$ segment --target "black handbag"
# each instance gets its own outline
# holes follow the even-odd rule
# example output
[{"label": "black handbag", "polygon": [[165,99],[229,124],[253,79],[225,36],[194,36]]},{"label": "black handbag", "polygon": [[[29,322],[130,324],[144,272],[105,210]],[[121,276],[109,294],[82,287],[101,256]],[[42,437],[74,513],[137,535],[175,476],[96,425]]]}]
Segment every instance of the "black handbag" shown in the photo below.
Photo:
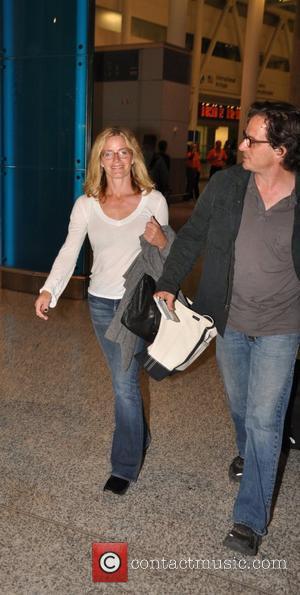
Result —
[{"label": "black handbag", "polygon": [[154,300],[153,295],[156,289],[156,285],[154,280],[149,274],[144,274],[138,283],[135,289],[131,299],[121,318],[122,324],[133,333],[142,338],[149,343],[153,342],[157,333],[160,323],[161,315]]}]

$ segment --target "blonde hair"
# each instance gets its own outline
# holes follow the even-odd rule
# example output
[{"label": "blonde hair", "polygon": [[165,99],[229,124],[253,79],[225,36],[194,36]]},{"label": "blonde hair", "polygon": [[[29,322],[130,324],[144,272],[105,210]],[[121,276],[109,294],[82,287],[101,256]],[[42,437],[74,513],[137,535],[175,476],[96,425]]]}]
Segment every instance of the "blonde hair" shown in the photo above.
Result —
[{"label": "blonde hair", "polygon": [[107,182],[105,170],[100,163],[100,157],[104,146],[108,138],[114,136],[122,136],[127,147],[132,151],[133,159],[133,163],[131,169],[131,183],[134,190],[140,192],[144,190],[148,193],[154,188],[154,184],[149,176],[141,149],[135,136],[129,129],[122,127],[110,127],[103,130],[96,138],[93,144],[89,160],[84,188],[86,195],[96,197],[100,200],[104,199],[107,186]]}]

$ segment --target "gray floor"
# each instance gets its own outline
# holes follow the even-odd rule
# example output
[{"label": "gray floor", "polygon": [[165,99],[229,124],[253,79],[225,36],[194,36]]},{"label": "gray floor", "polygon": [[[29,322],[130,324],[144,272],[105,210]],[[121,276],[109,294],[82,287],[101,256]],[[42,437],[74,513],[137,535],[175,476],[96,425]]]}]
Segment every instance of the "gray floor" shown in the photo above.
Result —
[{"label": "gray floor", "polygon": [[[232,594],[285,593],[291,595],[299,593],[299,557],[300,451],[290,451],[268,536],[264,540],[254,569],[249,558],[242,562],[222,546],[222,540],[231,524],[231,510],[237,487],[228,483],[227,465],[235,454],[234,436],[212,348],[189,371],[159,383],[143,378],[146,409],[150,417],[152,442],[138,481],[124,497],[104,495],[101,489],[109,473],[109,454],[113,423],[113,404],[109,376],[94,337],[85,303],[62,299],[47,323],[34,318],[33,296],[1,289],[0,319],[1,323],[1,467],[0,592],[6,594],[56,594],[61,595],[106,592],[161,595],[178,594]],[[91,573],[91,552],[92,542],[128,541],[129,579],[127,583],[93,583]],[[202,561],[193,569],[171,569],[175,562],[189,559]],[[150,569],[150,560],[163,560],[168,569]],[[142,567],[136,570],[131,568],[131,560],[143,560]]]}]

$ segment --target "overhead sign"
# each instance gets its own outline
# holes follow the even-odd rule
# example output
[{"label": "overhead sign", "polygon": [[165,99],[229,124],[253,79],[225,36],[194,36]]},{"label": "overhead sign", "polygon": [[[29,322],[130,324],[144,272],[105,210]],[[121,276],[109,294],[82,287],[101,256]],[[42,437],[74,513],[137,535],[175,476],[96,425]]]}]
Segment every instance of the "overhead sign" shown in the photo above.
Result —
[{"label": "overhead sign", "polygon": [[228,120],[240,120],[240,106],[235,106],[215,104],[204,102],[200,102],[198,110],[198,117],[201,118],[213,119]]}]

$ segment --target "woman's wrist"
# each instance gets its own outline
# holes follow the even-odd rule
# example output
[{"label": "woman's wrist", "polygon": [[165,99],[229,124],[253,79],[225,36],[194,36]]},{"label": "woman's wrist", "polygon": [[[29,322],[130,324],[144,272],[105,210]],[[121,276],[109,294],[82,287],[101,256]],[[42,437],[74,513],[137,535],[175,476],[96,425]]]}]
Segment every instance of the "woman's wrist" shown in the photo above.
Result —
[{"label": "woman's wrist", "polygon": [[161,240],[158,246],[161,251],[166,247],[167,243],[167,238],[164,236]]},{"label": "woman's wrist", "polygon": [[40,295],[43,294],[47,294],[47,298],[49,295],[50,300],[52,298],[52,294],[49,290],[45,289],[41,289],[40,291]]}]

